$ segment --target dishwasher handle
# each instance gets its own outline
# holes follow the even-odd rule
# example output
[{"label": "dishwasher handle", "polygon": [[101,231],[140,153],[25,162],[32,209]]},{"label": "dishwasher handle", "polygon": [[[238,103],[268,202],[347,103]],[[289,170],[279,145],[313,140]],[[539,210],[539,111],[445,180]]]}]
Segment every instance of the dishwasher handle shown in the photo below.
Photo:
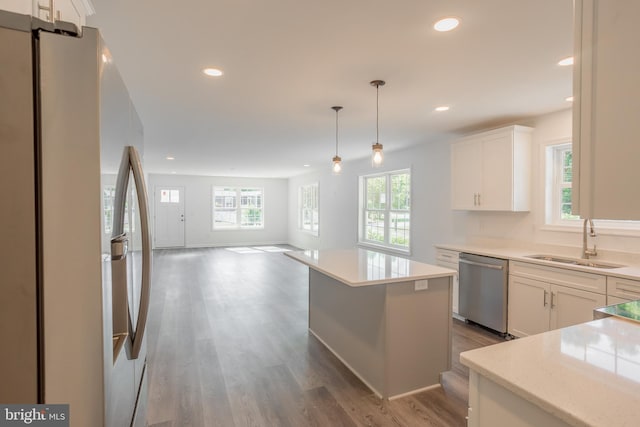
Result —
[{"label": "dishwasher handle", "polygon": [[492,269],[499,270],[503,270],[503,266],[483,263],[468,260],[464,259],[459,259],[459,262],[471,265],[479,266]]}]

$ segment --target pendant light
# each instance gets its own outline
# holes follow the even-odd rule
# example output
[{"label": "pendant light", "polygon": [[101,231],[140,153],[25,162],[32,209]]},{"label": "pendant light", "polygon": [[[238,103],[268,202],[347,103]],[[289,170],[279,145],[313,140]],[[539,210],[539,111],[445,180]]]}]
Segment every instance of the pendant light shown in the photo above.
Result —
[{"label": "pendant light", "polygon": [[383,162],[383,145],[379,143],[379,87],[385,85],[385,81],[381,80],[375,80],[370,82],[371,85],[376,87],[376,142],[372,146],[372,167],[380,167]]},{"label": "pendant light", "polygon": [[334,106],[330,107],[336,112],[336,153],[332,160],[333,164],[332,170],[334,175],[340,174],[342,169],[341,162],[341,158],[338,154],[338,115],[339,111],[344,107],[340,106]]}]

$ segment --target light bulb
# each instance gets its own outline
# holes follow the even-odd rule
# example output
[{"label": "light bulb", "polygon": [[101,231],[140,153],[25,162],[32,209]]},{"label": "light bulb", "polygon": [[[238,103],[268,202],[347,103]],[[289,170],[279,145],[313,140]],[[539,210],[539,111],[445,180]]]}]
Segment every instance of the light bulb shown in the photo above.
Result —
[{"label": "light bulb", "polygon": [[335,156],[333,159],[333,165],[332,170],[333,174],[337,175],[341,173],[342,168],[341,163],[341,159],[339,156]]},{"label": "light bulb", "polygon": [[341,172],[341,164],[339,162],[335,162],[333,166],[333,173],[338,174]]},{"label": "light bulb", "polygon": [[383,147],[382,144],[377,143],[372,146],[373,153],[372,154],[372,166],[374,167],[378,167],[382,165],[384,157],[383,154],[383,150],[382,152]]}]

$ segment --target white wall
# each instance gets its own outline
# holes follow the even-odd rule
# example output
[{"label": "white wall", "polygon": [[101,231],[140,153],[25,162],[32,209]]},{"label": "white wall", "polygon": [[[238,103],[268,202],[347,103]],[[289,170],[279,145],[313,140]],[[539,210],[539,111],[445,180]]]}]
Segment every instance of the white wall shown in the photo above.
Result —
[{"label": "white wall", "polygon": [[[369,158],[349,162],[345,160],[342,175],[332,176],[329,161],[326,170],[310,173],[289,179],[289,244],[305,249],[309,248],[318,249],[354,246],[357,242],[358,196],[358,177],[365,174],[411,168],[412,174],[412,259],[430,262],[434,259],[433,244],[455,241],[454,228],[459,221],[464,219],[464,214],[450,211],[450,162],[449,145],[448,142],[421,145],[400,151],[387,151],[385,155],[385,165],[380,169],[372,169]],[[319,205],[320,213],[319,236],[315,237],[298,229],[298,191],[300,186],[319,181]]]},{"label": "white wall", "polygon": [[[181,186],[185,188],[185,247],[203,247],[275,244],[287,243],[287,224],[289,219],[287,209],[288,194],[287,179],[244,178],[149,174],[148,183],[152,223],[153,221],[155,204],[154,197],[156,186]],[[265,227],[261,230],[243,230],[221,231],[212,229],[212,190],[213,186],[243,186],[260,187],[264,189],[264,211]]]}]

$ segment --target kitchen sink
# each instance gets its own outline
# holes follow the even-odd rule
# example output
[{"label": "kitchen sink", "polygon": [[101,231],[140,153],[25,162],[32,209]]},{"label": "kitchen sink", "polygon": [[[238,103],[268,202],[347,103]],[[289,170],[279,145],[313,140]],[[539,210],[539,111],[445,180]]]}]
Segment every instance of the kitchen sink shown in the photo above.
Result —
[{"label": "kitchen sink", "polygon": [[588,267],[604,269],[610,269],[626,267],[623,265],[615,264],[606,262],[594,261],[587,259],[580,259],[564,257],[552,255],[527,255],[526,258],[555,262],[565,264]]}]

